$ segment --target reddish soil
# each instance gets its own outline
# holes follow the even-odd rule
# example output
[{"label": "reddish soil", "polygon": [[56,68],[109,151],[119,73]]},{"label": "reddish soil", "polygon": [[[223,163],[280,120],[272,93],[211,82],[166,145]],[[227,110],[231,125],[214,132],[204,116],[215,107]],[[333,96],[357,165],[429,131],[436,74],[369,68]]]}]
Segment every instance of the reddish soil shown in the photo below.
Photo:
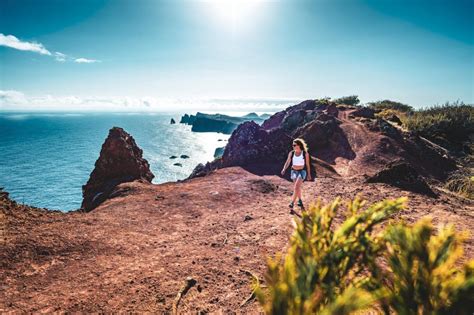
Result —
[{"label": "reddish soil", "polygon": [[[266,258],[285,250],[295,217],[290,215],[287,206],[292,187],[291,183],[276,176],[256,176],[238,167],[219,169],[211,175],[183,182],[155,185],[136,182],[120,184],[122,194],[105,202],[89,213],[74,212],[68,213],[53,212],[15,204],[5,198],[0,198],[0,312],[115,312],[119,311],[171,313],[174,299],[187,277],[192,276],[198,283],[182,298],[179,313],[213,312],[222,313],[257,313],[261,310],[256,300],[241,306],[251,291],[251,279],[243,270],[251,271],[262,279],[266,268]],[[435,224],[454,223],[459,230],[472,231],[474,226],[474,203],[442,191],[437,199],[403,191],[384,184],[365,184],[363,177],[319,177],[304,184],[305,200],[314,200],[319,197],[327,202],[339,196],[346,200],[360,193],[370,201],[409,195],[409,209],[398,215],[411,223],[426,215],[432,216]],[[471,232],[465,247],[466,256],[473,257],[474,238]],[[337,221],[342,219],[342,210]]]}]

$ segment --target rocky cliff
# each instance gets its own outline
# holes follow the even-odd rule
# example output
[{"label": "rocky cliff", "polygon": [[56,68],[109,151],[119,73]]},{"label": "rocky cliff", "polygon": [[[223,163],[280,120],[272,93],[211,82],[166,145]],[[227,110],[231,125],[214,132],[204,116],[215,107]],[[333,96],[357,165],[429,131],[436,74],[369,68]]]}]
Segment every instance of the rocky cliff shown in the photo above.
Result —
[{"label": "rocky cliff", "polygon": [[[291,182],[277,176],[294,137],[301,136],[308,141],[318,179],[303,184],[303,199],[307,203],[321,199],[324,204],[338,197],[347,200],[361,194],[370,202],[405,196],[409,197],[408,208],[396,218],[411,223],[430,214],[436,226],[451,222],[461,231],[473,230],[474,225],[474,203],[440,188],[437,182],[455,165],[444,150],[424,139],[403,131],[384,120],[370,117],[370,113],[358,112],[351,116],[358,108],[338,105],[327,101],[307,101],[270,116],[261,126],[251,122],[242,123],[233,133],[221,159],[196,168],[192,178],[185,181],[155,185],[150,183],[153,176],[133,138],[120,128],[112,128],[104,144],[91,177],[84,187],[84,206],[89,212],[76,211],[65,213],[26,206],[11,200],[6,192],[0,190],[0,313],[148,313],[171,314],[184,283],[192,281],[195,285],[182,295],[178,311],[183,314],[194,313],[257,314],[263,311],[252,296],[252,274],[265,282],[265,261],[285,249],[296,218],[288,213],[288,204],[293,187]],[[464,249],[468,259],[474,255],[474,235],[469,235]],[[334,224],[340,224],[345,218],[344,212],[337,212]]]},{"label": "rocky cliff", "polygon": [[[373,176],[382,170],[391,162],[402,161],[422,175],[431,180],[443,180],[456,168],[456,164],[443,149],[427,140],[405,131],[394,124],[380,118],[375,118],[373,109],[338,104],[325,99],[323,100],[308,100],[276,113],[264,121],[261,126],[253,122],[247,122],[240,124],[230,137],[221,158],[204,165],[198,165],[189,178],[204,176],[216,169],[233,166],[240,166],[255,174],[278,175],[291,148],[292,138],[304,138],[309,146],[313,168],[318,176]],[[414,175],[406,173],[407,178]]]},{"label": "rocky cliff", "polygon": [[231,134],[233,130],[235,130],[239,124],[248,121],[254,121],[260,123],[264,120],[266,116],[260,118],[257,114],[253,113],[248,114],[242,117],[237,117],[220,114],[207,114],[198,112],[196,115],[190,115],[186,114],[182,116],[180,122],[185,124],[192,125],[192,131],[197,132],[218,132],[226,134]]},{"label": "rocky cliff", "polygon": [[84,211],[89,211],[95,208],[101,203],[108,198],[118,184],[131,181],[138,180],[150,183],[154,176],[151,172],[147,161],[142,157],[143,153],[136,143],[132,136],[131,136],[121,128],[113,127],[110,131],[103,145],[98,159],[87,183],[83,187],[83,201],[81,207]]}]

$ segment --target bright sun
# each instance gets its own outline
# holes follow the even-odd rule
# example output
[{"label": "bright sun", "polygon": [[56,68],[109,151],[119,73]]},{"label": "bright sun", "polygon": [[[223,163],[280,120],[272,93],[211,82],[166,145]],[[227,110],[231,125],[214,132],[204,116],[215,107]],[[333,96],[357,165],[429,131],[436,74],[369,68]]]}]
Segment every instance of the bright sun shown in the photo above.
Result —
[{"label": "bright sun", "polygon": [[232,26],[233,29],[239,28],[250,22],[250,20],[254,18],[256,13],[258,13],[260,4],[264,1],[262,0],[213,0],[209,2],[211,2],[214,13],[217,18],[221,20],[225,24]]}]

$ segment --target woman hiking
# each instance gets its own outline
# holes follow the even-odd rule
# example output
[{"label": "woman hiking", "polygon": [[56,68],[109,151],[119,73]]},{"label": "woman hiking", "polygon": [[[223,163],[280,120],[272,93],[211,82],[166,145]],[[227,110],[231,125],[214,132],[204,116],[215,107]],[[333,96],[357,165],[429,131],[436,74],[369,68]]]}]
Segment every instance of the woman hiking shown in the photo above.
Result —
[{"label": "woman hiking", "polygon": [[291,203],[289,205],[290,209],[290,214],[293,214],[293,208],[297,198],[298,198],[298,206],[304,209],[304,206],[302,200],[302,184],[305,179],[311,180],[310,165],[310,158],[308,152],[307,145],[303,139],[299,138],[294,139],[292,144],[293,150],[289,152],[288,157],[282,170],[280,174],[284,175],[287,168],[292,162],[291,173],[291,178],[294,183],[294,190]]}]

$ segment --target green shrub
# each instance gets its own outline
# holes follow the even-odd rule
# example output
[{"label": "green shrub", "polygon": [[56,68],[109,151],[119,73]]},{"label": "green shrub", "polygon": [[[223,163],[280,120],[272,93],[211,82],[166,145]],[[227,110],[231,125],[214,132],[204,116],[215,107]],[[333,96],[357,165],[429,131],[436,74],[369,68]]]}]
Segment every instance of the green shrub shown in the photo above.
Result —
[{"label": "green shrub", "polygon": [[467,169],[462,169],[458,172],[455,173],[449,177],[446,183],[446,188],[463,196],[472,200],[474,200],[474,175],[468,173]]},{"label": "green shrub", "polygon": [[410,130],[430,140],[451,150],[457,151],[462,150],[469,150],[469,145],[474,137],[474,106],[465,104],[461,102],[447,103],[441,106],[435,106],[430,108],[418,110],[404,120],[404,125]]},{"label": "green shrub", "polygon": [[474,310],[474,260],[465,265],[458,271],[456,264],[463,254],[462,243],[465,238],[464,234],[456,233],[452,224],[439,231],[438,235],[430,220],[425,218],[411,226],[400,224],[388,228],[384,238],[387,242],[385,255],[390,266],[383,274],[384,284],[383,289],[388,293],[382,300],[383,306],[387,313],[390,309],[398,314],[471,314]]},{"label": "green shrub", "polygon": [[255,293],[266,314],[347,314],[369,308],[389,314],[395,312],[399,314],[470,314],[474,309],[473,303],[474,293],[474,260],[456,270],[462,255],[462,235],[456,234],[452,226],[442,229],[437,236],[431,222],[423,220],[413,226],[402,224],[393,225],[384,230],[376,227],[395,213],[403,209],[406,199],[386,200],[366,207],[364,202],[357,198],[347,206],[348,212],[346,219],[336,228],[333,224],[336,212],[340,203],[339,198],[329,205],[321,206],[320,201],[304,212],[290,240],[289,248],[284,258],[269,259],[265,279],[268,286],[266,290],[260,284],[256,284]]},{"label": "green shrub", "polygon": [[352,95],[350,96],[345,96],[334,100],[335,103],[338,104],[352,105],[352,106],[356,105],[360,103],[360,101],[357,95]]},{"label": "green shrub", "polygon": [[399,102],[388,100],[380,100],[382,101],[370,102],[366,105],[371,108],[377,111],[390,110],[392,110],[398,112],[406,113],[410,113],[414,111],[413,107],[410,106]]},{"label": "green shrub", "polygon": [[340,203],[339,198],[329,205],[323,206],[319,203],[311,206],[307,212],[303,212],[302,218],[290,240],[290,247],[282,265],[279,259],[269,261],[267,274],[265,278],[268,285],[267,297],[261,288],[257,286],[256,293],[258,298],[267,314],[312,314],[316,313],[343,314],[368,306],[374,302],[375,298],[368,290],[375,286],[374,280],[376,276],[370,277],[366,275],[378,271],[375,267],[375,258],[381,246],[372,232],[374,227],[394,213],[402,209],[405,199],[401,198],[393,201],[384,201],[373,205],[362,210],[365,204],[358,199],[348,204],[348,217],[338,228],[334,228],[333,221]]},{"label": "green shrub", "polygon": [[398,123],[402,122],[406,120],[407,115],[405,112],[401,112],[396,110],[390,109],[385,109],[381,111],[376,113],[375,116],[378,117],[382,118],[386,120],[393,121],[394,116],[398,117],[401,120]]}]

